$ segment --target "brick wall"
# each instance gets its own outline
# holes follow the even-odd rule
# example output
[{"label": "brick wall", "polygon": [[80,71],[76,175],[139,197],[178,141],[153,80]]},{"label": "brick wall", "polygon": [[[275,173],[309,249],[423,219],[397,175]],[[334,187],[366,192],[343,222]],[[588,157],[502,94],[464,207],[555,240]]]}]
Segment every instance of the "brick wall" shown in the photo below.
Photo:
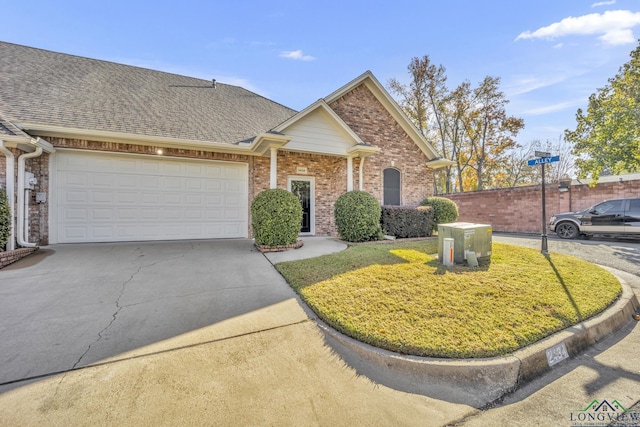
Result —
[{"label": "brick wall", "polygon": [[28,242],[35,243],[41,245],[48,245],[48,221],[49,203],[48,199],[45,203],[36,203],[36,193],[43,192],[49,195],[49,153],[44,153],[36,158],[27,159],[25,163],[25,170],[31,172],[37,180],[34,190],[29,191],[29,223]]},{"label": "brick wall", "polygon": [[[432,195],[434,176],[433,171],[425,165],[428,160],[424,154],[363,83],[331,104],[331,107],[342,119],[365,143],[381,148],[381,152],[366,158],[364,164],[364,190],[371,193],[382,203],[383,199],[383,169],[393,167],[401,171],[401,205],[417,205],[426,197]],[[358,176],[357,167],[354,167],[354,177]],[[359,160],[354,162],[354,166],[359,166]]]},{"label": "brick wall", "polygon": [[[36,204],[36,192],[43,192],[48,193],[49,189],[49,174],[48,170],[49,160],[49,154],[45,153],[36,158],[27,159],[25,162],[25,171],[33,173],[38,182],[34,190],[29,192],[29,235],[25,237],[30,242],[42,245],[48,244],[48,203],[40,204]],[[0,158],[0,188],[6,189],[6,178],[7,174],[5,157],[3,154]],[[14,177],[14,184],[17,190],[17,175],[18,157],[25,153],[20,150],[11,148],[10,150],[15,156]],[[14,196],[15,213],[17,213],[17,197]],[[14,231],[15,235],[17,231],[17,222]]]},{"label": "brick wall", "polygon": [[[457,204],[460,214],[458,221],[479,223],[492,225],[494,231],[513,232],[540,233],[542,225],[541,185],[532,186],[443,195]],[[640,197],[640,180],[601,183],[592,188],[585,184],[570,185],[568,192],[559,192],[557,184],[548,184],[545,188],[545,207],[547,216],[545,224],[554,213],[583,210],[603,200],[615,198]]]}]

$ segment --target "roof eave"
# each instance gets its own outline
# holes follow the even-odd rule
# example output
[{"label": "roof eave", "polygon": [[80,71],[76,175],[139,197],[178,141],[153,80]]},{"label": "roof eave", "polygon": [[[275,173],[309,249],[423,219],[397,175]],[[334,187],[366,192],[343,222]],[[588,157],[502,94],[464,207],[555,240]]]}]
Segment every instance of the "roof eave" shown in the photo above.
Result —
[{"label": "roof eave", "polygon": [[456,164],[455,162],[447,159],[437,158],[426,163],[427,166],[432,169],[440,169],[446,167],[452,166]]},{"label": "roof eave", "polygon": [[262,155],[269,147],[268,142],[285,145],[290,138],[274,134],[265,133],[256,137],[249,143],[232,144],[228,143],[184,139],[104,131],[72,128],[28,123],[24,123],[20,126],[34,136],[43,136],[82,139],[149,146],[155,146],[162,148],[190,149],[229,154]]}]

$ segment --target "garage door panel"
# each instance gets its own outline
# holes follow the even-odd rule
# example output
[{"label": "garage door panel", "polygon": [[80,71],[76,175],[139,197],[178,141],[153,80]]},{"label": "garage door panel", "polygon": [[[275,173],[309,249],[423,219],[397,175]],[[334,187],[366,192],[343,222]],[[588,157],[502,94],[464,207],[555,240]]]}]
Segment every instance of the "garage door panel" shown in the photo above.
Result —
[{"label": "garage door panel", "polygon": [[155,161],[151,161],[141,160],[140,163],[140,168],[139,168],[141,173],[149,173],[155,175],[160,175],[161,171],[161,163]]},{"label": "garage door panel", "polygon": [[63,211],[64,219],[72,221],[86,221],[88,218],[88,213],[87,209],[81,208],[68,208]]},{"label": "garage door panel", "polygon": [[138,204],[140,199],[140,193],[136,191],[119,191],[115,193],[115,203],[119,205],[127,205]]},{"label": "garage door panel", "polygon": [[248,225],[248,168],[247,164],[213,161],[198,161],[114,155],[101,153],[71,152],[56,152],[57,173],[56,178],[56,220],[57,240],[61,243],[86,242],[246,237]]},{"label": "garage door panel", "polygon": [[182,182],[180,178],[174,177],[166,177],[163,181],[164,187],[168,189],[171,189],[180,190],[182,186]]},{"label": "garage door panel", "polygon": [[102,173],[97,173],[92,175],[85,174],[86,179],[91,179],[91,184],[95,187],[102,187],[113,188],[114,184],[114,176]]},{"label": "garage door panel", "polygon": [[63,183],[68,187],[83,187],[83,188],[88,186],[89,179],[87,174],[83,172],[67,172],[59,175],[59,180]]},{"label": "garage door panel", "polygon": [[143,206],[144,205],[148,205],[157,206],[159,203],[161,199],[161,194],[160,194],[156,192],[153,193],[149,192],[143,192],[140,196],[140,200]]},{"label": "garage door panel", "polygon": [[59,199],[67,205],[72,204],[85,204],[89,201],[89,196],[87,192],[83,190],[64,190],[60,195]]},{"label": "garage door panel", "polygon": [[151,189],[156,190],[160,188],[161,186],[161,177],[157,176],[144,176],[140,177],[140,186],[143,188]]},{"label": "garage door panel", "polygon": [[114,201],[114,193],[111,191],[99,190],[95,190],[90,193],[85,191],[86,199],[88,199],[91,195],[91,199],[94,204],[105,204],[112,205]]},{"label": "garage door panel", "polygon": [[202,206],[203,202],[203,196],[199,194],[185,194],[185,204],[189,206],[191,205]]},{"label": "garage door panel", "polygon": [[110,208],[107,209],[95,208],[91,210],[90,219],[93,221],[112,222],[114,219],[114,210]]},{"label": "garage door panel", "polygon": [[166,194],[161,194],[162,204],[167,205],[180,205],[182,202],[182,193],[164,193]]},{"label": "garage door panel", "polygon": [[117,185],[120,189],[124,189],[137,188],[139,187],[138,177],[135,175],[120,175],[117,179]]}]

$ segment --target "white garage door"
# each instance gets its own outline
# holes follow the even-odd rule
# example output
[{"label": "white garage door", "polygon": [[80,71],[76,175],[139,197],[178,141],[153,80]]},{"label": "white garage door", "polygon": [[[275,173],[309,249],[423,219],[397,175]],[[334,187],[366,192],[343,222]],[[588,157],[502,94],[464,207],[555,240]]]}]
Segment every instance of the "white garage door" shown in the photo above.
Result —
[{"label": "white garage door", "polygon": [[58,152],[56,154],[55,199],[55,224],[58,243],[193,239],[248,237],[248,164],[210,161],[199,161],[141,156],[78,152]]}]

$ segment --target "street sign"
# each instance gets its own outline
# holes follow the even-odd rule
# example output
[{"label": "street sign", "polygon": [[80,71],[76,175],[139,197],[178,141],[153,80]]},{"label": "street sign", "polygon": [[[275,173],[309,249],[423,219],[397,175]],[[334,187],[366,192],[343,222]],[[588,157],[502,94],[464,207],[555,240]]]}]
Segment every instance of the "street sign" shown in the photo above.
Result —
[{"label": "street sign", "polygon": [[559,162],[560,158],[560,156],[552,156],[550,157],[545,157],[533,159],[528,160],[528,165],[530,166],[534,166],[543,164],[547,164],[557,162]]},{"label": "street sign", "polygon": [[542,179],[541,191],[542,201],[542,234],[541,253],[548,256],[548,249],[546,229],[546,212],[545,189],[546,184],[545,181],[545,164],[551,164],[549,163],[559,162],[561,156],[551,156],[551,153],[546,152],[536,151],[535,154],[538,158],[528,160],[528,166],[534,166],[541,165]]}]

